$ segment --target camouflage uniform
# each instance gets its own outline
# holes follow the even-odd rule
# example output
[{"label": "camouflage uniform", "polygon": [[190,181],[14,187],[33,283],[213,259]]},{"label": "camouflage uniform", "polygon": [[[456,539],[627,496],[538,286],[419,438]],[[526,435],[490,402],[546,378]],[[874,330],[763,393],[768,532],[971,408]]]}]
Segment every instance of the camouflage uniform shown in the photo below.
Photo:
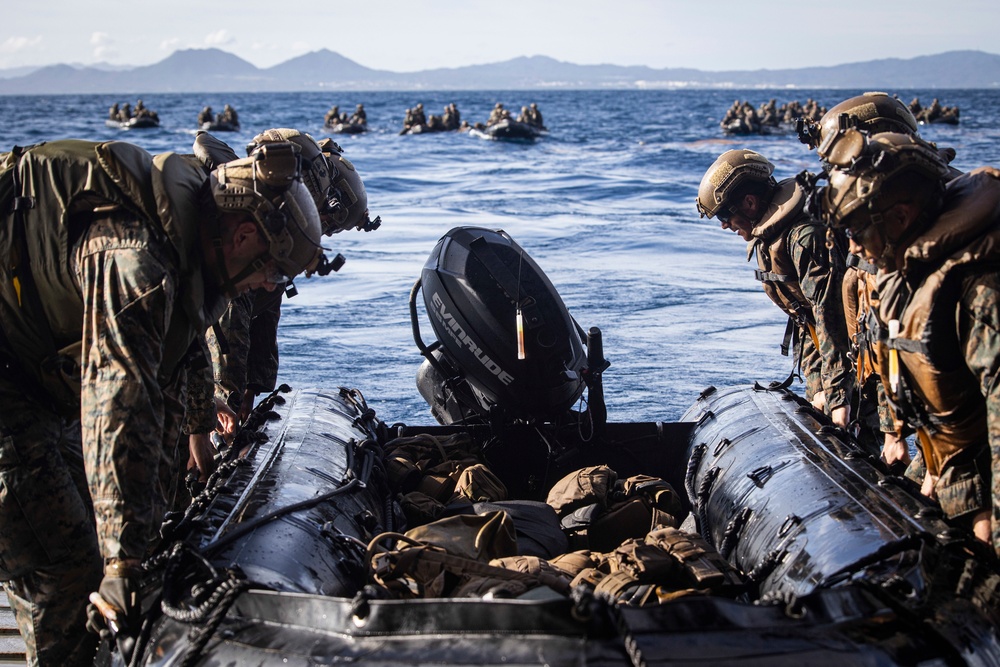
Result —
[{"label": "camouflage uniform", "polygon": [[947,516],[964,521],[992,505],[993,546],[1000,552],[1000,382],[1000,274],[997,270],[1000,214],[1000,182],[986,173],[973,172],[948,183],[943,211],[906,249],[901,270],[879,277],[881,322],[900,320],[900,336],[884,343],[880,354],[883,377],[888,377],[890,348],[899,358],[899,386],[886,388],[893,404],[917,434],[927,472],[938,479],[933,489]]},{"label": "camouflage uniform", "polygon": [[[0,564],[2,577],[28,648],[29,663],[60,665],[91,663],[94,640],[83,628],[88,592],[96,590],[103,576],[102,559],[142,558],[154,540],[158,523],[176,487],[187,360],[194,336],[226,305],[223,298],[205,295],[198,232],[198,194],[207,177],[199,165],[176,154],[152,157],[130,144],[58,141],[31,149],[4,178],[17,174],[22,186],[13,191],[33,193],[33,207],[21,215],[7,213],[0,221],[0,255],[17,260],[0,266],[0,305],[3,339],[0,345],[0,394],[6,402],[0,417]],[[68,242],[69,228],[82,230],[77,239]]]},{"label": "camouflage uniform", "polygon": [[749,252],[757,254],[759,269],[755,273],[771,300],[787,313],[800,330],[802,369],[806,377],[806,393],[809,400],[820,390],[825,391],[827,410],[850,404],[853,383],[849,370],[849,348],[844,317],[841,289],[844,268],[840,252],[827,248],[826,228],[805,213],[803,193],[793,178],[779,183],[765,213],[753,229]]},{"label": "camouflage uniform", "polygon": [[217,333],[214,327],[208,331],[207,337],[212,356],[216,398],[225,402],[235,411],[239,412],[244,394],[248,389],[255,394],[272,391],[276,383],[278,360],[278,354],[276,338],[282,292],[278,290],[271,292],[257,290],[234,300],[220,320]]}]

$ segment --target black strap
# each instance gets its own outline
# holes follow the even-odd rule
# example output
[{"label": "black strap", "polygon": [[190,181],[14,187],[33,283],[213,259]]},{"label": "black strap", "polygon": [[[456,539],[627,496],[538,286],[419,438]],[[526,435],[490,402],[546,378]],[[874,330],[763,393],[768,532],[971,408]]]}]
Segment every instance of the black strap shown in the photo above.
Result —
[{"label": "black strap", "polygon": [[877,271],[877,267],[873,264],[864,260],[861,256],[851,253],[847,255],[845,262],[847,268],[856,268],[861,271],[874,275]]},{"label": "black strap", "polygon": [[761,282],[778,282],[780,283],[795,282],[795,278],[792,276],[771,272],[763,271],[759,269],[754,269],[754,275],[757,280]]}]

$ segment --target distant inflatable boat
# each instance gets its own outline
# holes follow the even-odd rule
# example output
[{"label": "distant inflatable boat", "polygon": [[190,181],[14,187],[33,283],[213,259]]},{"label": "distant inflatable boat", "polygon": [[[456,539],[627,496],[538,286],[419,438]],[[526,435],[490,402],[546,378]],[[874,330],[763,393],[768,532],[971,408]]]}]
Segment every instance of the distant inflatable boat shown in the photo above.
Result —
[{"label": "distant inflatable boat", "polygon": [[368,131],[368,123],[335,123],[332,125],[324,125],[323,129],[334,134],[360,134]]},{"label": "distant inflatable boat", "polygon": [[161,126],[159,120],[152,117],[145,116],[141,117],[133,117],[126,121],[122,121],[110,119],[106,119],[105,125],[112,128],[127,129],[153,128]]},{"label": "distant inflatable boat", "polygon": [[211,132],[237,132],[241,129],[239,123],[221,122],[205,122],[200,125],[200,129]]},{"label": "distant inflatable boat", "polygon": [[481,129],[475,127],[469,131],[470,135],[485,139],[500,140],[532,141],[548,133],[547,129],[514,120],[506,119]]}]

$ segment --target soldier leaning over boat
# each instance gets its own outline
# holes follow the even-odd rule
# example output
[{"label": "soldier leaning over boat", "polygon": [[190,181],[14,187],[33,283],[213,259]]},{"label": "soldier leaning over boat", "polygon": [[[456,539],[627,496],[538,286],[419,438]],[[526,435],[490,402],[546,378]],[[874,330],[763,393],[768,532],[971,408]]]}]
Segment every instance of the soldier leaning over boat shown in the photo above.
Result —
[{"label": "soldier leaning over boat", "polygon": [[[29,663],[45,665],[91,664],[97,637],[86,632],[85,623],[97,632],[107,626],[101,613],[86,600],[93,590],[117,611],[121,638],[138,631],[137,586],[140,564],[155,541],[160,518],[171,503],[178,477],[179,440],[187,369],[197,339],[236,294],[253,287],[272,287],[318,262],[321,228],[316,208],[293,165],[291,143],[275,149],[268,160],[243,159],[208,170],[192,158],[170,153],[154,156],[131,144],[64,140],[3,154],[0,173],[4,196],[0,240],[0,396],[0,456],[4,493],[0,495],[0,575],[26,644]],[[267,215],[280,209],[283,221]]]},{"label": "soldier leaning over boat", "polygon": [[[224,435],[231,435],[235,426],[246,419],[258,394],[274,390],[276,385],[278,366],[277,330],[283,291],[254,290],[232,301],[220,320],[206,330],[206,338],[211,356],[215,401],[206,400],[199,392],[190,397],[192,409],[188,422],[188,431],[199,446],[217,426]],[[354,165],[344,157],[341,147],[329,138],[317,143],[311,136],[290,128],[275,128],[256,135],[247,148],[250,155],[259,155],[271,145],[291,142],[298,146],[304,182],[319,211],[323,234],[329,236],[348,229],[371,231],[380,226],[380,219],[370,220],[365,187]],[[196,137],[195,152],[208,167],[232,159],[235,154],[229,146],[205,132]],[[330,266],[322,262],[313,269],[322,276],[329,272]]]},{"label": "soldier leaning over boat", "polygon": [[709,168],[701,182],[697,199],[697,207],[700,215],[719,219],[723,229],[731,229],[748,242],[748,260],[756,253],[759,267],[755,274],[770,299],[789,316],[782,348],[783,355],[792,350],[806,377],[806,397],[816,408],[827,412],[835,424],[846,428],[850,421],[850,405],[853,383],[850,373],[849,349],[841,294],[844,266],[839,248],[827,248],[825,228],[805,211],[806,196],[794,177],[777,183],[773,176],[773,165],[758,153],[745,149],[725,151]]},{"label": "soldier leaning over boat", "polygon": [[[878,444],[876,453],[889,466],[904,466],[910,462],[910,455],[905,441],[900,436],[901,427],[892,417],[883,388],[876,351],[879,328],[876,322],[879,299],[874,265],[861,257],[861,248],[854,240],[848,240],[851,249],[844,281],[844,301],[852,347],[852,357],[858,389],[852,414],[856,415],[856,434],[863,445]],[[800,140],[816,150],[819,158],[829,168],[828,159],[837,160],[842,137],[841,128],[856,127],[869,134],[891,131],[918,136],[918,122],[903,101],[884,92],[868,92],[847,99],[834,106],[817,122],[806,119],[799,127]],[[955,157],[954,149],[939,149],[942,158],[949,162]],[[952,176],[958,177],[961,173],[952,169]]]},{"label": "soldier leaning over boat", "polygon": [[826,223],[846,231],[864,250],[865,257],[879,267],[879,364],[890,402],[909,432],[915,432],[926,468],[921,492],[938,500],[948,519],[971,530],[1000,554],[1000,354],[1000,217],[1000,170],[986,166],[955,178],[937,147],[905,133],[882,133],[869,136],[850,125],[839,130],[841,147],[832,160],[828,183],[815,197]]}]

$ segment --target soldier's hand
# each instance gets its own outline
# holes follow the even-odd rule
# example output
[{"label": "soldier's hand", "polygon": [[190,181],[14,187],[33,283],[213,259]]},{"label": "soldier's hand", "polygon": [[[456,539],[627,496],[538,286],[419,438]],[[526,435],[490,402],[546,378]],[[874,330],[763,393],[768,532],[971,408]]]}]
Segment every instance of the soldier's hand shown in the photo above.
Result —
[{"label": "soldier's hand", "polygon": [[216,449],[210,438],[210,434],[207,433],[203,434],[191,434],[189,437],[189,458],[187,468],[188,470],[197,469],[199,473],[199,481],[203,483],[207,482],[209,476],[216,470],[217,464],[215,459]]},{"label": "soldier's hand", "polygon": [[836,425],[842,428],[847,429],[850,422],[850,407],[846,405],[842,405],[832,409],[831,412],[831,421]]},{"label": "soldier's hand", "polygon": [[819,391],[814,394],[810,404],[816,409],[822,412],[826,411],[825,410],[826,404],[826,400],[825,391]]},{"label": "soldier's hand", "polygon": [[882,449],[882,458],[885,463],[890,466],[898,462],[904,464],[909,464],[910,458],[907,444],[904,438],[895,433],[884,433],[884,443]]},{"label": "soldier's hand", "polygon": [[220,430],[228,439],[235,431],[238,424],[236,413],[229,406],[226,402],[217,398],[215,401],[216,405],[216,415]]},{"label": "soldier's hand", "polygon": [[139,575],[141,571],[138,560],[115,560],[105,566],[105,575],[96,594],[92,594],[90,604],[87,610],[87,629],[99,635],[104,639],[115,639],[126,664],[130,660],[135,638],[141,625],[141,612],[139,596]]}]

